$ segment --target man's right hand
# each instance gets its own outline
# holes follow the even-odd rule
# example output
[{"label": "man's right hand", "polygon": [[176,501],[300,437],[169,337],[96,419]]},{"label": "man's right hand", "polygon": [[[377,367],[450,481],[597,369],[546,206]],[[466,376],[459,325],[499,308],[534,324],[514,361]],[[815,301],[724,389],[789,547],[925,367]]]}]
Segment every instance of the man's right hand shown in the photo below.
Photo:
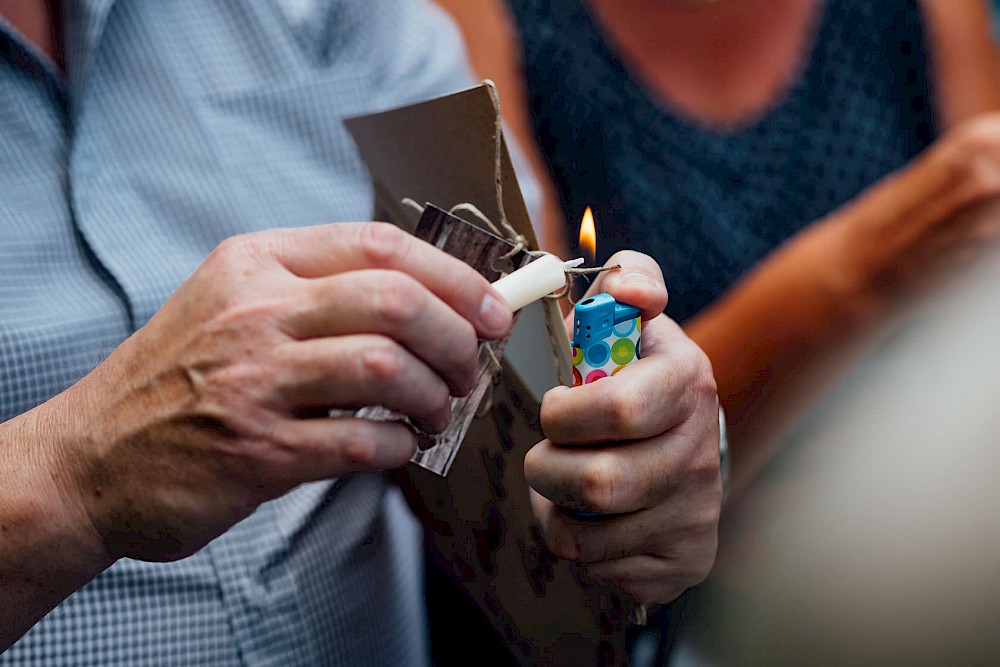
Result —
[{"label": "man's right hand", "polygon": [[291,230],[275,230],[233,238],[220,245],[150,321],[77,385],[33,412],[34,459],[53,472],[65,503],[89,519],[109,556],[171,561],[191,554],[265,502],[304,482],[403,465],[415,451],[416,436],[407,425],[326,416],[328,409],[378,404],[404,414],[426,431],[441,431],[449,421],[449,397],[468,394],[475,381],[478,338],[500,338],[511,326],[511,312],[486,280],[465,264],[391,226],[377,223],[343,223]]}]

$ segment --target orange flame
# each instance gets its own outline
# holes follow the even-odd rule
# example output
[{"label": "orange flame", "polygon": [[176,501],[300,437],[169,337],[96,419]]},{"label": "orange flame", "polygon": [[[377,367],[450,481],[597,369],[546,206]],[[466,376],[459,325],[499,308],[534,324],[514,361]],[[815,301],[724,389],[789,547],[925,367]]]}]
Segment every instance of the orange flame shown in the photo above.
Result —
[{"label": "orange flame", "polygon": [[585,252],[590,262],[594,261],[596,254],[596,230],[594,218],[591,208],[588,206],[585,211],[580,225],[579,244],[580,248]]}]

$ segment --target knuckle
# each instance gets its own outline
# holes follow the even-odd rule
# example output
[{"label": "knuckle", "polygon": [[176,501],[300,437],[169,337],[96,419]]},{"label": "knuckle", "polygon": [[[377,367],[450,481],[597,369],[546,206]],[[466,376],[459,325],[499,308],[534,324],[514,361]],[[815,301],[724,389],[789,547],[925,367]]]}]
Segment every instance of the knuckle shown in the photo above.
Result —
[{"label": "knuckle", "polygon": [[717,396],[718,387],[713,367],[707,354],[698,346],[692,345],[694,356],[693,362],[695,367],[697,383],[703,393],[713,398]]},{"label": "knuckle", "polygon": [[704,392],[714,394],[716,390],[716,383],[710,359],[702,348],[689,339],[686,339],[687,344],[678,347],[682,352],[682,357],[687,376],[690,380],[689,384]]},{"label": "knuckle", "polygon": [[263,259],[267,254],[276,241],[272,232],[265,231],[236,235],[222,240],[211,253],[207,261],[227,267],[245,265],[249,260],[257,263],[262,263]]},{"label": "knuckle", "polygon": [[271,364],[267,370],[267,375],[259,380],[263,382],[265,386],[270,386],[273,393],[278,397],[290,396],[303,385],[306,374],[299,360],[295,359],[282,359],[280,363]]},{"label": "knuckle", "polygon": [[375,222],[364,223],[359,238],[359,249],[368,264],[378,267],[390,266],[394,264],[404,255],[409,244],[409,235],[399,228],[389,223]]},{"label": "knuckle", "polygon": [[721,480],[718,447],[713,444],[702,448],[702,453],[689,468],[685,477],[690,484],[714,490],[717,486],[721,497]]},{"label": "knuckle", "polygon": [[603,398],[604,411],[608,429],[612,432],[621,432],[627,434],[634,426],[637,419],[641,418],[643,411],[642,401],[639,395],[628,392],[620,392],[608,391]]},{"label": "knuckle", "polygon": [[687,589],[699,585],[708,578],[714,564],[714,556],[710,558],[703,557],[699,554],[697,558],[688,562],[677,568],[671,579],[675,584],[662,595],[671,595],[670,600],[674,599]]},{"label": "knuckle", "polygon": [[404,360],[400,349],[390,341],[383,339],[378,342],[370,343],[360,354],[360,361],[363,375],[379,384],[391,384],[399,380],[403,372]]},{"label": "knuckle", "polygon": [[693,513],[696,526],[700,528],[704,535],[714,543],[716,539],[717,531],[721,517],[721,484],[718,491],[714,490],[700,508]]},{"label": "knuckle", "polygon": [[450,393],[445,385],[439,382],[434,382],[433,386],[422,389],[427,397],[428,405],[430,411],[436,413],[444,410],[450,405]]},{"label": "knuckle", "polygon": [[713,568],[716,556],[718,544],[717,534],[714,531],[706,536],[702,545],[690,568],[690,578],[692,586],[699,584],[706,580]]},{"label": "knuckle", "polygon": [[717,393],[718,389],[711,363],[705,353],[697,346],[692,343],[688,348],[688,353],[682,356],[678,365],[681,375],[685,380],[684,404],[690,414],[701,406],[706,403],[717,404]]},{"label": "knuckle", "polygon": [[249,233],[245,233],[232,236],[222,240],[215,249],[215,253],[222,255],[229,255],[238,252],[242,252],[245,247],[251,245],[255,242],[255,234]]},{"label": "knuckle", "polygon": [[[539,411],[539,423],[543,436],[555,442],[561,442],[572,432],[581,430],[580,420],[568,416],[567,403],[571,402],[558,387],[545,392]],[[596,389],[601,389],[600,383],[591,385]],[[600,408],[593,411],[596,416],[600,416]]]},{"label": "knuckle", "polygon": [[719,493],[713,492],[703,497],[701,501],[688,507],[682,531],[683,541],[686,545],[683,552],[688,554],[688,561],[697,562],[700,557],[711,563],[717,547],[719,522],[721,517],[721,487]]},{"label": "knuckle", "polygon": [[368,431],[355,424],[346,429],[341,446],[341,452],[345,461],[350,464],[366,467],[371,465],[377,460],[378,444]]},{"label": "knuckle", "polygon": [[617,458],[609,454],[602,454],[594,457],[583,469],[581,473],[580,486],[581,499],[590,510],[605,513],[609,513],[616,509],[615,502],[620,494],[623,481],[622,471]]},{"label": "knuckle", "polygon": [[718,448],[714,440],[706,439],[698,452],[678,472],[677,478],[683,481],[684,494],[688,499],[689,510],[684,525],[688,531],[698,532],[717,529],[720,520],[723,494]]},{"label": "knuckle", "polygon": [[285,429],[281,429],[275,420],[269,420],[256,429],[255,437],[261,442],[267,443],[267,447],[261,447],[259,456],[265,468],[279,469],[300,456],[302,452],[309,449],[311,443],[301,441]]},{"label": "knuckle", "polygon": [[342,450],[345,460],[351,464],[365,467],[370,466],[376,461],[376,444],[373,440],[361,437],[346,440]]},{"label": "knuckle", "polygon": [[666,590],[656,597],[666,602],[684,590],[701,583],[708,577],[714,567],[718,546],[717,530],[712,529],[689,534],[679,541],[675,542],[658,554],[669,562],[667,575],[662,579],[670,583]]},{"label": "knuckle", "polygon": [[265,378],[257,366],[246,364],[227,365],[220,367],[211,362],[199,362],[193,363],[185,363],[182,368],[188,386],[197,400],[204,405],[213,405],[229,407],[234,403],[241,401],[248,401],[258,404],[266,401],[266,385],[260,384]]},{"label": "knuckle", "polygon": [[426,295],[415,280],[402,273],[396,272],[380,272],[372,277],[369,287],[369,302],[379,318],[396,328],[408,326],[426,308]]},{"label": "knuckle", "polygon": [[242,246],[247,243],[243,236],[226,238],[218,244],[207,257],[203,265],[212,269],[218,269],[225,270],[236,263],[236,258],[243,256]]}]

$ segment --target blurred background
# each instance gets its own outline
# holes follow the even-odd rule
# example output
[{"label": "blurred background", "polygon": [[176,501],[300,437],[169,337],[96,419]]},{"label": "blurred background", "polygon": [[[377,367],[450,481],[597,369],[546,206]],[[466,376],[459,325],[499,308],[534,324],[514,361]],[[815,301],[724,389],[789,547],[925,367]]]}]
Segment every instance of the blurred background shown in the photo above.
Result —
[{"label": "blurred background", "polygon": [[[597,199],[599,260],[621,244],[655,255],[665,268],[672,301],[668,309],[712,357],[735,440],[735,483],[723,514],[717,565],[705,583],[657,615],[633,659],[639,665],[1000,664],[1000,247],[1000,172],[989,171],[1000,162],[1000,60],[995,37],[1000,28],[993,0],[780,0],[576,0],[559,4],[525,0],[439,0],[463,29],[477,75],[497,81],[508,131],[523,147],[546,196],[536,224],[553,253],[575,254],[575,229],[587,198]],[[869,280],[901,283],[908,272],[919,277],[892,294],[862,326],[841,312],[822,310],[823,295],[801,293],[841,252],[884,262]],[[889,257],[892,236],[862,242],[844,231],[861,219],[906,233],[963,237],[960,253],[937,239],[920,253]],[[754,89],[731,77],[753,58],[771,59],[760,76],[778,73],[771,88]],[[953,129],[978,118],[988,118],[971,141]],[[947,174],[928,156],[952,146]],[[950,267],[938,273],[935,261],[948,256]],[[713,249],[712,228],[727,229]],[[760,248],[744,239],[768,236]],[[891,176],[916,162],[903,179]]]},{"label": "blurred background", "polygon": [[820,406],[788,417],[798,425],[758,478],[725,508],[717,565],[706,583],[690,596],[684,612],[683,632],[671,660],[672,665],[849,664],[989,665],[1000,663],[1000,349],[1000,252],[995,248],[921,300],[907,305],[872,339],[833,362],[855,368],[844,381],[834,384],[817,377],[813,391],[820,395]]}]

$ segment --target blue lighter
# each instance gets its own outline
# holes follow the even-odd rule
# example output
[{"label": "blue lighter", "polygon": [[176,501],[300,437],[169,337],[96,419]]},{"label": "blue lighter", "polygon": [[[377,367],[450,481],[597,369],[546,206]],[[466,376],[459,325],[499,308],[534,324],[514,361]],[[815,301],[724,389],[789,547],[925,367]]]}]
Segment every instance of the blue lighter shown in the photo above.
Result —
[{"label": "blue lighter", "polygon": [[613,375],[640,356],[641,317],[639,309],[630,305],[619,303],[609,294],[603,293],[586,298],[574,307],[574,331],[572,345],[573,367],[573,386],[583,385]]}]

